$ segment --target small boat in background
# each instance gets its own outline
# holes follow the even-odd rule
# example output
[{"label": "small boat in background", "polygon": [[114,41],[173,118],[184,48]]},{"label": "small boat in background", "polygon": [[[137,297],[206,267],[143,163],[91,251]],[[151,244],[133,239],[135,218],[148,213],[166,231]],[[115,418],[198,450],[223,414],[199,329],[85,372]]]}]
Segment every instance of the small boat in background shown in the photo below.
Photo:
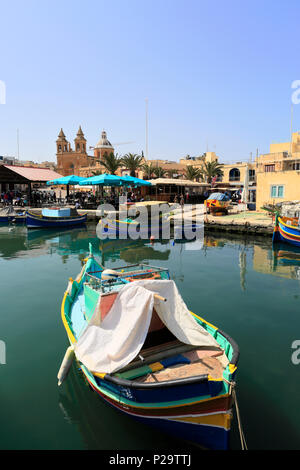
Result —
[{"label": "small boat in background", "polygon": [[299,218],[295,217],[280,217],[277,213],[275,219],[275,224],[273,234],[273,243],[284,242],[295,246],[300,247],[300,231]]},{"label": "small boat in background", "polygon": [[5,223],[5,224],[9,223],[24,224],[26,219],[25,211],[16,211],[13,206],[8,206],[0,210],[0,223]]},{"label": "small boat in background", "polygon": [[[148,424],[175,436],[211,449],[227,449],[229,444],[229,433],[231,425],[234,383],[239,355],[238,346],[229,336],[202,318],[188,310],[175,285],[171,280],[167,269],[141,265],[127,266],[112,270],[106,270],[95,260],[90,246],[90,254],[76,279],[70,279],[62,301],[61,316],[71,345],[68,349],[58,374],[59,385],[65,380],[74,356],[85,378],[95,392],[110,405],[143,423]],[[111,341],[107,335],[112,335]]]},{"label": "small boat in background", "polygon": [[210,213],[214,214],[219,212],[224,214],[224,215],[228,214],[228,210],[231,202],[228,196],[224,193],[215,192],[210,195],[204,202],[205,209],[207,214],[211,214]]},{"label": "small boat in background", "polygon": [[87,219],[87,214],[79,215],[76,209],[70,208],[46,208],[48,209],[43,209],[41,214],[32,213],[31,211],[26,211],[26,224],[28,228],[66,228],[77,227],[85,224]]}]

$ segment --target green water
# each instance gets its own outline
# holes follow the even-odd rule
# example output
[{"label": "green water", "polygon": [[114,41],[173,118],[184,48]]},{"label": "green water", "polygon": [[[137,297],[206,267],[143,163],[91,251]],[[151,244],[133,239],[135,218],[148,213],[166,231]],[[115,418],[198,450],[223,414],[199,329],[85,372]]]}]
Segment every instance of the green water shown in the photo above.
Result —
[{"label": "green water", "polygon": [[[239,404],[245,434],[249,449],[300,449],[300,431],[299,384],[300,365],[293,365],[291,343],[300,337],[300,261],[276,261],[269,238],[264,239],[206,236],[204,249],[192,250],[193,243],[154,242],[114,241],[101,245],[96,236],[94,226],[65,232],[28,231],[24,227],[11,228],[1,226],[0,231],[0,293],[1,297],[0,338],[6,345],[6,365],[0,365],[0,400],[1,412],[0,449],[149,449],[188,448],[181,440],[177,441],[137,423],[104,404],[87,386],[74,365],[66,382],[58,389],[56,375],[68,343],[60,316],[60,304],[69,277],[75,277],[81,268],[81,261],[87,254],[89,241],[93,243],[95,254],[109,267],[148,261],[152,265],[167,266],[189,308],[232,336],[239,345],[241,354],[237,379]],[[231,437],[231,448],[240,449],[237,423],[234,419]]]}]

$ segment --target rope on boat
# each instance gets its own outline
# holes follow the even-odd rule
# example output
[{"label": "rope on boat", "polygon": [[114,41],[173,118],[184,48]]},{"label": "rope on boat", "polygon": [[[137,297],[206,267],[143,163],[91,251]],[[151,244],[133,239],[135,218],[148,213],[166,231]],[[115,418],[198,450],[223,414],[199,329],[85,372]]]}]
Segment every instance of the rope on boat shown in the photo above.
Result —
[{"label": "rope on boat", "polygon": [[237,418],[239,431],[241,443],[242,450],[248,450],[248,449],[243,429],[241,419],[238,403],[237,396],[235,388],[236,388],[236,382],[232,381],[232,383],[224,378],[223,379],[230,387],[230,391],[232,394],[233,400],[235,405]]}]

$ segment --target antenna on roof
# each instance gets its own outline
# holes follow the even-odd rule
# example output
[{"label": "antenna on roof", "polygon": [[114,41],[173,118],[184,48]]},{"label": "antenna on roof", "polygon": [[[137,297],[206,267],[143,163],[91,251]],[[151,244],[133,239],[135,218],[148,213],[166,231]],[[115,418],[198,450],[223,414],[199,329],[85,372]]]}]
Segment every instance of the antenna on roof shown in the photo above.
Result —
[{"label": "antenna on roof", "polygon": [[19,161],[19,129],[17,129],[17,158]]},{"label": "antenna on roof", "polygon": [[146,130],[145,128],[146,134],[146,147],[145,152],[146,150],[146,159],[147,161],[149,156],[148,153],[148,98],[146,98],[145,101],[145,120]]}]

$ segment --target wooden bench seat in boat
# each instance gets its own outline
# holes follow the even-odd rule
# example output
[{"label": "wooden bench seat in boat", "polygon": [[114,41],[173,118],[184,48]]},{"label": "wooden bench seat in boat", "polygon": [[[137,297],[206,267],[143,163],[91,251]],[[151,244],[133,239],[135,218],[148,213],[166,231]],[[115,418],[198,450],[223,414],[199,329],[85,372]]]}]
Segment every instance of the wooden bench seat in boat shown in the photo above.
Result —
[{"label": "wooden bench seat in boat", "polygon": [[223,373],[223,367],[221,363],[217,357],[212,356],[208,356],[196,362],[192,362],[189,364],[180,364],[176,365],[154,372],[150,372],[146,375],[140,377],[136,379],[138,381],[142,383],[148,383],[169,381],[173,380],[180,379],[207,374],[214,378],[218,378],[222,377]]},{"label": "wooden bench seat in boat", "polygon": [[223,372],[223,367],[217,356],[223,356],[223,350],[219,348],[200,348],[197,346],[186,345],[179,342],[180,346],[174,344],[168,345],[169,349],[166,349],[155,354],[151,354],[145,357],[140,355],[143,359],[134,361],[115,374],[118,377],[129,380],[147,381],[164,381],[204,374],[209,374],[214,377],[221,377]]}]

